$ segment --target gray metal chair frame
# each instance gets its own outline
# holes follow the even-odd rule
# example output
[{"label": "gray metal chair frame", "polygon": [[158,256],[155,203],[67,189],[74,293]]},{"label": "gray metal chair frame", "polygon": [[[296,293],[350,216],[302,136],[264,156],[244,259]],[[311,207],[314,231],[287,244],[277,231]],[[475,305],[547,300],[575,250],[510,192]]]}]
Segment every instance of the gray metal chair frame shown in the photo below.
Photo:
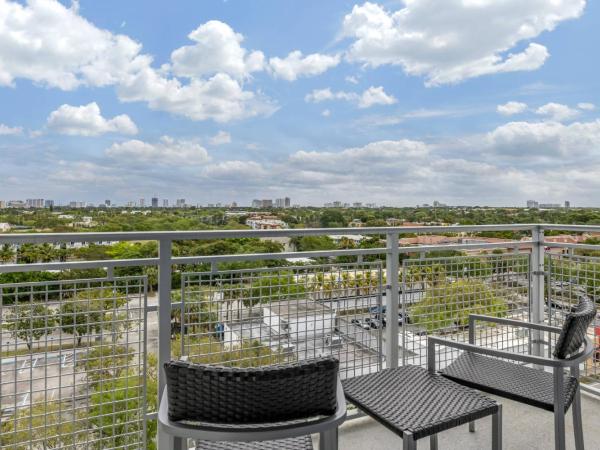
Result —
[{"label": "gray metal chair frame", "polygon": [[[475,345],[475,321],[483,321],[531,329],[541,334],[544,332],[560,334],[564,329],[558,327],[503,318],[472,314],[469,317],[469,343],[458,342],[436,337],[428,337],[428,367],[435,367],[435,345],[446,346],[472,353],[507,359],[536,366],[552,368],[553,375],[554,409],[555,450],[565,450],[565,381],[564,372],[567,367],[572,377],[579,379],[579,365],[590,357],[594,349],[594,345],[590,338],[586,336],[582,349],[577,353],[565,359],[552,358],[523,354],[483,347]],[[578,383],[572,403],[576,450],[584,450],[580,389]],[[470,423],[470,431],[474,431],[474,423]],[[542,335],[536,337],[537,342],[541,342]],[[493,393],[502,396],[501,392],[493,391]],[[461,383],[458,379],[452,378],[453,381]]]},{"label": "gray metal chair frame", "polygon": [[330,416],[316,420],[300,422],[296,420],[271,424],[262,424],[259,428],[251,425],[227,426],[220,426],[216,423],[209,426],[189,425],[176,421],[170,421],[168,412],[169,408],[167,386],[164,390],[158,413],[158,422],[161,431],[169,436],[169,449],[180,450],[188,450],[186,443],[188,439],[211,441],[241,442],[268,441],[304,436],[318,433],[320,435],[319,444],[319,450],[338,450],[338,428],[344,421],[346,417],[346,402],[342,386],[338,376],[336,395],[337,407],[335,413]]}]

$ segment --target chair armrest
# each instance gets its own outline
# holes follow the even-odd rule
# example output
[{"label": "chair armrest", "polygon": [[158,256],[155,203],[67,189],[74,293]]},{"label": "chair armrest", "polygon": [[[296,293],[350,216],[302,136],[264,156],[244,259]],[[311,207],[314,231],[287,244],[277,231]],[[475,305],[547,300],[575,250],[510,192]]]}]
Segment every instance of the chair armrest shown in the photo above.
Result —
[{"label": "chair armrest", "polygon": [[528,355],[501,350],[482,347],[472,344],[460,342],[434,337],[428,337],[428,366],[431,371],[435,371],[435,345],[437,344],[475,353],[518,361],[530,364],[535,364],[550,367],[568,367],[576,365],[587,359],[593,351],[593,342],[586,336],[585,346],[583,350],[577,354],[565,359],[557,359],[545,358],[540,356]]},{"label": "chair armrest", "polygon": [[532,329],[554,333],[559,333],[563,330],[559,327],[556,327],[548,325],[521,321],[513,319],[502,318],[491,316],[475,314],[469,314],[469,327],[472,328],[475,321],[484,321],[503,324]]},{"label": "chair armrest", "polygon": [[168,403],[167,386],[163,392],[158,413],[158,422],[162,431],[170,435],[185,438],[213,441],[261,441],[282,439],[318,433],[337,427],[344,422],[347,413],[346,408],[346,402],[341,382],[338,376],[336,393],[337,409],[331,416],[309,421],[299,421],[279,422],[271,424],[263,424],[259,426],[247,425],[226,425],[202,423],[192,425],[170,420],[168,416]]}]

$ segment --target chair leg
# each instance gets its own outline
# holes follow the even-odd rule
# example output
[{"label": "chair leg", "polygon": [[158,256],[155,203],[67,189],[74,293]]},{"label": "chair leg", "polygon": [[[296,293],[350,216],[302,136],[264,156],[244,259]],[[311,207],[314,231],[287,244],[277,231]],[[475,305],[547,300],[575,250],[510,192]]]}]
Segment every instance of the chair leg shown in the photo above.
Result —
[{"label": "chair leg", "polygon": [[474,433],[476,430],[475,421],[471,421],[470,423],[469,421],[469,432]]},{"label": "chair leg", "polygon": [[177,437],[173,437],[172,446],[173,450],[189,450],[187,446],[187,438]]},{"label": "chair leg", "polygon": [[574,397],[572,407],[574,432],[575,436],[575,446],[576,450],[584,450],[583,426],[582,425],[581,402],[581,398],[580,389],[578,388],[576,392]]},{"label": "chair leg", "polygon": [[438,450],[438,435],[436,434],[434,434],[430,436],[430,450]]},{"label": "chair leg", "polygon": [[564,373],[563,369],[559,367],[554,367],[554,423],[555,445],[555,450],[566,450],[565,421],[564,394]]},{"label": "chair leg", "polygon": [[416,450],[417,448],[416,441],[413,436],[412,433],[406,432],[404,432],[402,437],[403,443],[403,450]]},{"label": "chair leg", "polygon": [[324,431],[320,433],[319,444],[319,450],[338,450],[338,429],[336,426],[335,428]]},{"label": "chair leg", "polygon": [[498,410],[492,417],[492,450],[502,450],[502,405],[498,405]]}]

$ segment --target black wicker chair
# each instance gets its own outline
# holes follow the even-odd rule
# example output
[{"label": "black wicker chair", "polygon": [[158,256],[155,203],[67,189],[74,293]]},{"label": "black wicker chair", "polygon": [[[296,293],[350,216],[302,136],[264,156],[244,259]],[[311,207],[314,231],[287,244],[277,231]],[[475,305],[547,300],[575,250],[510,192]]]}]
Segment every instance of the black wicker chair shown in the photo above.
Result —
[{"label": "black wicker chair", "polygon": [[240,368],[202,365],[179,361],[175,361],[165,364],[167,383],[160,405],[158,418],[161,431],[169,437],[168,448],[179,450],[187,448],[187,439],[195,439],[197,449],[313,449],[311,434],[320,433],[319,445],[322,450],[337,450],[337,428],[346,418],[346,404],[338,373],[338,360],[331,358],[320,358],[290,364],[269,366],[260,368]]},{"label": "black wicker chair", "polygon": [[[586,334],[589,326],[595,318],[596,310],[594,303],[586,297],[582,297],[576,307],[567,316],[562,328],[539,324],[479,315],[469,315],[469,344],[433,337],[428,337],[428,365],[435,368],[435,345],[457,348],[465,351],[445,368],[440,371],[442,375],[455,382],[547,410],[554,413],[555,449],[565,450],[565,414],[572,403],[576,449],[583,450],[584,446],[579,381],[579,366],[593,353],[593,343]],[[543,333],[559,333],[552,356],[547,357],[504,351],[475,345],[475,321],[483,321],[531,329],[536,343],[548,343],[552,340],[543,341]],[[552,368],[552,373],[545,371],[544,367]],[[469,429],[474,432],[474,426],[472,422]],[[570,368],[570,373],[566,375],[565,368]]]}]

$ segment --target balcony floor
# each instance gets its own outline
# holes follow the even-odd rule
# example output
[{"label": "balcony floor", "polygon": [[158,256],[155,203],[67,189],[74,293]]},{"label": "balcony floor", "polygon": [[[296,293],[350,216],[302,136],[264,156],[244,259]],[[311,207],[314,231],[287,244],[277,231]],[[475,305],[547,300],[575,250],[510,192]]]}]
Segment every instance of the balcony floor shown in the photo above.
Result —
[{"label": "balcony floor", "polygon": [[[554,449],[553,426],[553,417],[551,413],[506,399],[492,396],[503,404],[503,449]],[[339,448],[343,450],[384,450],[402,447],[402,440],[397,436],[367,416],[346,422],[340,429]],[[443,432],[439,434],[439,448],[445,450],[491,449],[491,417],[477,422],[477,433],[469,433],[466,425]],[[600,448],[600,400],[582,393],[582,411],[584,426],[584,433],[586,449],[594,450]],[[566,419],[567,449],[574,449],[572,418],[570,409]],[[418,450],[429,450],[429,439],[418,440]]]}]

